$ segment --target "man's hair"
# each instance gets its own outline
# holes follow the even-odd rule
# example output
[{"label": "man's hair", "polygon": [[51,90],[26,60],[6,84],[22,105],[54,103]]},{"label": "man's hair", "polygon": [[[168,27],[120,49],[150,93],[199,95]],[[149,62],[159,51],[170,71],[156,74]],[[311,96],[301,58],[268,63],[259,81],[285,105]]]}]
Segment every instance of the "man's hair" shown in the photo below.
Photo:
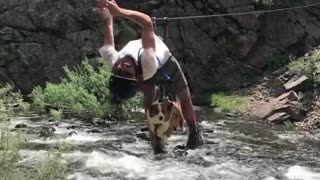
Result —
[{"label": "man's hair", "polygon": [[[126,100],[135,96],[138,90],[138,85],[136,80],[135,79],[126,77],[120,73],[115,73],[117,74],[112,74],[109,80],[109,87],[111,94],[111,102],[114,103],[118,104],[120,103],[124,100]],[[130,58],[131,61],[132,59],[133,65],[134,66],[135,66],[135,62],[133,58],[130,56],[126,56],[118,60],[126,58]]]}]

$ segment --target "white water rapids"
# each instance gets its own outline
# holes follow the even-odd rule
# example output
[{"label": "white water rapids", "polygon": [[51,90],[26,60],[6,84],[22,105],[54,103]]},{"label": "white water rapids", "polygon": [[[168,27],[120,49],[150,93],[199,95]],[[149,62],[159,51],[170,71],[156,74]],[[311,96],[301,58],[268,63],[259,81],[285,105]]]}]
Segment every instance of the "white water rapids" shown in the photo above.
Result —
[{"label": "white water rapids", "polygon": [[[175,134],[169,141],[170,152],[166,155],[158,156],[153,156],[149,141],[137,137],[136,133],[143,127],[143,123],[112,123],[107,127],[99,127],[73,120],[66,120],[58,125],[48,122],[37,122],[31,121],[26,118],[17,118],[12,126],[23,123],[27,125],[28,140],[29,148],[19,151],[23,158],[21,162],[29,165],[38,163],[46,159],[49,148],[58,143],[65,143],[73,146],[73,150],[63,153],[64,160],[68,163],[69,170],[66,180],[115,180],[119,179],[156,180],[320,180],[319,136],[307,134],[295,134],[284,132],[282,128],[270,126],[260,122],[237,118],[211,118],[210,113],[207,119],[201,123],[204,130],[203,134],[207,145],[195,150],[173,150],[178,145],[184,144],[187,139],[187,133]],[[55,128],[54,135],[49,138],[41,138],[36,134],[42,126],[50,126]],[[93,129],[97,131],[93,133],[87,131]]]}]

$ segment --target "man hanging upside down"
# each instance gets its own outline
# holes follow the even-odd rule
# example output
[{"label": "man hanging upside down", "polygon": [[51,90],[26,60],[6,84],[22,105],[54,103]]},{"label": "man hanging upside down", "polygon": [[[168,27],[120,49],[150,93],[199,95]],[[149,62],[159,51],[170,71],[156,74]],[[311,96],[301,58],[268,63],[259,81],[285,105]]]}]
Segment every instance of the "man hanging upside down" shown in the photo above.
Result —
[{"label": "man hanging upside down", "polygon": [[[165,80],[167,85],[166,88],[172,94],[176,96],[180,102],[183,115],[188,125],[189,133],[187,144],[187,148],[194,149],[203,145],[203,139],[196,125],[196,120],[189,89],[187,82],[179,64],[163,41],[154,33],[152,19],[147,15],[141,12],[120,8],[114,0],[99,0],[99,10],[105,22],[105,27],[104,44],[99,50],[104,61],[111,70],[112,74],[109,80],[109,85],[112,98],[114,103],[121,103],[122,101],[135,96],[136,92],[140,89],[144,95],[144,106],[146,110],[156,98],[156,93],[155,89],[157,84],[161,81]],[[124,46],[119,52],[115,50],[113,28],[113,17],[124,17],[140,25],[142,29],[141,39],[131,41]],[[157,154],[165,152],[165,147],[158,140],[154,134],[150,132],[151,143],[155,154]],[[166,70],[164,75],[162,69]]]}]

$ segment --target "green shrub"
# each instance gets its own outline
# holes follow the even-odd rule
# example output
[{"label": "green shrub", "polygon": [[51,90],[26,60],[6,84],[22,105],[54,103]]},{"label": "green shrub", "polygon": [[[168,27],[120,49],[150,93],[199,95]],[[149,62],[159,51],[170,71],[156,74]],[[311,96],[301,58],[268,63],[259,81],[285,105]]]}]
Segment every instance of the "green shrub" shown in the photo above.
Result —
[{"label": "green shrub", "polygon": [[14,134],[9,130],[8,125],[9,124],[8,120],[1,119],[3,120],[0,129],[0,179],[3,180],[19,179],[23,176],[19,173],[19,167],[17,163],[20,160],[19,151],[23,144],[23,141],[21,137],[16,134]]},{"label": "green shrub", "polygon": [[[61,157],[60,155],[61,151],[49,153],[49,161],[42,163],[38,169],[35,167],[33,170],[27,169],[19,164],[19,160],[21,159],[19,152],[24,146],[26,140],[23,135],[19,131],[13,132],[9,129],[9,127],[11,121],[10,117],[15,114],[25,110],[28,106],[22,101],[22,97],[20,93],[13,92],[13,88],[8,85],[5,87],[0,88],[0,168],[0,180],[32,180],[36,179],[40,180],[44,179],[49,180],[64,179],[65,175],[66,175],[64,170],[65,168],[64,164],[61,164]],[[45,167],[49,167],[52,169],[49,170]]]},{"label": "green shrub", "polygon": [[60,108],[59,110],[51,109],[50,111],[50,115],[53,119],[55,121],[60,121],[63,117],[63,112]]},{"label": "green shrub", "polygon": [[125,120],[133,118],[134,114],[133,111],[142,106],[141,95],[133,98],[122,104],[117,106],[110,104],[110,95],[108,87],[108,80],[111,74],[107,67],[103,64],[99,64],[99,66],[95,68],[89,64],[89,60],[87,58],[83,63],[72,70],[66,67],[64,67],[67,77],[58,84],[47,83],[46,88],[36,87],[32,93],[33,100],[32,107],[38,112],[44,112],[49,109],[61,109],[66,116],[77,117],[85,119],[100,118],[108,118],[114,120]]},{"label": "green shrub", "polygon": [[286,67],[290,62],[293,58],[291,56],[285,55],[276,55],[272,57],[271,57],[270,61],[267,64],[269,70],[272,71],[277,70],[283,67]]},{"label": "green shrub", "polygon": [[59,148],[53,150],[48,153],[48,158],[38,166],[31,167],[31,169],[22,166],[19,162],[21,159],[19,152],[24,146],[25,140],[22,135],[18,135],[20,134],[11,132],[7,124],[0,129],[0,180],[60,180],[65,179],[67,167],[61,156],[62,150]]},{"label": "green shrub", "polygon": [[8,119],[9,117],[9,115],[13,115],[24,114],[28,113],[29,107],[30,105],[27,103],[23,101],[23,98],[20,92],[14,92],[13,88],[11,85],[7,84],[6,86],[2,87],[0,87],[0,119]]},{"label": "green shrub", "polygon": [[228,95],[224,93],[215,93],[217,94],[212,94],[211,99],[212,102],[214,106],[221,108],[224,111],[228,111],[226,112],[233,111],[244,112],[249,106],[249,101],[247,97],[243,97],[234,95]]},{"label": "green shrub", "polygon": [[320,84],[320,51],[319,49],[317,50],[311,51],[308,56],[306,56],[299,58],[294,59],[289,63],[288,68],[290,73],[293,74],[302,75],[306,75],[314,84],[314,86],[319,86]]}]

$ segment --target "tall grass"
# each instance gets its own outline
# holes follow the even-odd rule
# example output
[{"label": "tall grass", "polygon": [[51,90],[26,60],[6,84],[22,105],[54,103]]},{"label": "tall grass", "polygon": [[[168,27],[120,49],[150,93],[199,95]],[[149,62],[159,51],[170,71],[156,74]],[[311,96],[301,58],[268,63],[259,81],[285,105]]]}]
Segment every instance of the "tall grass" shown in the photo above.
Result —
[{"label": "tall grass", "polygon": [[227,112],[234,111],[242,112],[246,111],[249,107],[249,101],[248,97],[245,97],[233,95],[229,95],[225,93],[219,92],[221,93],[217,93],[213,94],[212,93],[211,100],[214,106],[221,108],[222,110]]},{"label": "tall grass", "polygon": [[17,131],[15,132],[10,129],[11,118],[10,117],[18,114],[25,110],[29,107],[23,102],[21,94],[17,92],[13,92],[13,88],[8,85],[4,87],[0,87],[0,180],[53,180],[64,179],[66,174],[65,170],[65,165],[61,161],[61,150],[59,149],[55,151],[50,152],[47,161],[43,162],[40,166],[30,170],[22,166],[19,162],[21,159],[19,152],[24,146],[26,141],[22,133]]}]

